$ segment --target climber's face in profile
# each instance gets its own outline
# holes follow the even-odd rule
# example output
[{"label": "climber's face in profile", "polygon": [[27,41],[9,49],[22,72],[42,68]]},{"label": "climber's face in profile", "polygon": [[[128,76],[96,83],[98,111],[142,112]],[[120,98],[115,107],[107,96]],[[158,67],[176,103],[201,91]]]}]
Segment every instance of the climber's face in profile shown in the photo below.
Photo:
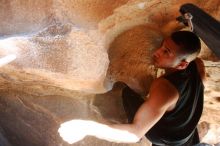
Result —
[{"label": "climber's face in profile", "polygon": [[169,36],[168,38],[164,39],[160,47],[154,52],[153,57],[153,64],[157,67],[166,69],[169,68],[177,68],[178,66],[181,62],[182,57],[180,51],[180,47],[176,44],[175,43]]}]

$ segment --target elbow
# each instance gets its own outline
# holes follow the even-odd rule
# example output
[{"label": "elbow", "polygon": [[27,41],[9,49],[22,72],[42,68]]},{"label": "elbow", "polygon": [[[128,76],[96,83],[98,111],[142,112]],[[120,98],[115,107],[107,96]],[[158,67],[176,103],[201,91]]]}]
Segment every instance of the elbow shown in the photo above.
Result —
[{"label": "elbow", "polygon": [[138,143],[142,138],[142,136],[141,136],[136,132],[133,131],[128,133],[130,133],[129,136],[130,134],[129,142],[132,143]]},{"label": "elbow", "polygon": [[135,143],[139,142],[142,138],[143,136],[137,133],[134,133],[135,137],[134,142]]},{"label": "elbow", "polygon": [[136,143],[140,141],[145,134],[145,132],[143,135],[143,132],[140,128],[140,127],[134,124],[133,125],[132,131],[130,131],[134,136],[133,143]]},{"label": "elbow", "polygon": [[134,142],[136,143],[140,142],[142,138],[142,135],[140,138],[140,136],[136,138],[138,139]]},{"label": "elbow", "polygon": [[129,140],[131,141],[129,142],[133,143],[137,143],[141,141],[140,140],[143,138],[139,136],[134,134],[134,138]]}]

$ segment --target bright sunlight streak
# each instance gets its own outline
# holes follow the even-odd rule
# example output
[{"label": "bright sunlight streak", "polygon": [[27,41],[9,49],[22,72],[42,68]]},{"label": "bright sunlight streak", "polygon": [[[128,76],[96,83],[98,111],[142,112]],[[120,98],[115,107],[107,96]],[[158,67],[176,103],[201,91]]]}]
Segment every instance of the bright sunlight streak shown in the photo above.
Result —
[{"label": "bright sunlight streak", "polygon": [[62,124],[61,125],[58,131],[60,135],[63,139],[64,140],[69,143],[71,144],[81,140],[88,134],[86,134],[86,130],[87,124],[84,122],[86,121],[80,120],[70,120],[72,121],[65,122]]},{"label": "bright sunlight streak", "polygon": [[16,55],[12,54],[10,55],[8,55],[4,57],[0,58],[0,67],[1,67],[11,62],[16,59]]},{"label": "bright sunlight streak", "polygon": [[17,53],[19,49],[17,46],[17,43],[19,39],[17,38],[19,37],[12,37],[4,39],[1,40],[0,38],[0,67],[1,67],[11,62],[17,58],[18,53]]},{"label": "bright sunlight streak", "polygon": [[93,121],[83,120],[72,120],[70,121],[64,122],[64,123],[60,125],[60,127],[58,131],[61,137],[67,142],[71,144],[77,142],[81,140],[88,135],[97,137],[98,138],[114,142],[127,143],[133,143],[138,141],[139,140],[137,136],[125,130],[124,130],[113,128],[109,125],[107,125]]}]

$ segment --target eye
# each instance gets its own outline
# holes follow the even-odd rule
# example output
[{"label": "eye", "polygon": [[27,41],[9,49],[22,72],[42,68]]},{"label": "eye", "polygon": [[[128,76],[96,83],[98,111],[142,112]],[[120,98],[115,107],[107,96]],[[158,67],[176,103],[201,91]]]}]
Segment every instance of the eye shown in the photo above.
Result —
[{"label": "eye", "polygon": [[165,48],[163,52],[167,54],[170,52],[166,49]]}]

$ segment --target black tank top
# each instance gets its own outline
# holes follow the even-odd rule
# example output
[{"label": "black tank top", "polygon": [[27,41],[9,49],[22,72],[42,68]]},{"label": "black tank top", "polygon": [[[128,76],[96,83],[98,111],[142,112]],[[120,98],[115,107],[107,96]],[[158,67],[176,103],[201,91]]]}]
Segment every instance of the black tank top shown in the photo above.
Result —
[{"label": "black tank top", "polygon": [[186,69],[168,75],[163,77],[166,79],[171,83],[172,83],[179,93],[179,98],[174,109],[170,112],[166,112],[163,116],[149,131],[146,135],[149,140],[158,144],[163,143],[172,146],[180,145],[184,143],[188,140],[195,129],[200,118],[202,113],[203,107],[203,102],[204,86],[201,79],[199,74],[197,68],[195,61],[192,61]]}]

